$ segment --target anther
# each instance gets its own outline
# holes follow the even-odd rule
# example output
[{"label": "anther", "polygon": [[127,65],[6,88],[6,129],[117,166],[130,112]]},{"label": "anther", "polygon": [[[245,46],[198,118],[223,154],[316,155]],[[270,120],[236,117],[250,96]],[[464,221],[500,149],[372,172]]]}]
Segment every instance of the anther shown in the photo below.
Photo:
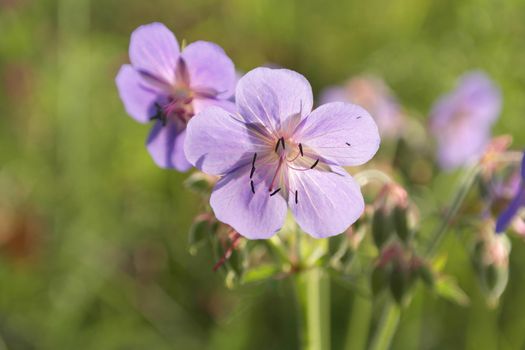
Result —
[{"label": "anther", "polygon": [[296,189],[295,194],[295,202],[297,205],[298,201],[298,192]]},{"label": "anther", "polygon": [[252,168],[255,168],[255,162],[257,157],[257,153],[254,153],[254,154],[252,162]]},{"label": "anther", "polygon": [[250,174],[250,178],[251,180],[255,171],[255,167],[252,167]]},{"label": "anther", "polygon": [[285,142],[284,137],[281,137],[280,140],[282,144],[283,150],[285,149]]},{"label": "anther", "polygon": [[313,165],[312,165],[310,169],[314,169],[317,165],[319,163],[319,159],[317,159]]},{"label": "anther", "polygon": [[299,144],[299,148],[301,156],[304,156],[302,144],[300,142]]},{"label": "anther", "polygon": [[363,116],[359,116],[355,119],[359,119]]},{"label": "anther", "polygon": [[347,142],[346,143],[347,146],[351,146],[351,144]]},{"label": "anther", "polygon": [[281,188],[279,188],[277,189],[271,193],[270,192],[270,197],[276,194],[280,191]]},{"label": "anther", "polygon": [[276,154],[278,151],[278,150],[280,143],[280,139],[279,139],[276,144],[275,149]]},{"label": "anther", "polygon": [[255,194],[254,182],[252,181],[250,181],[251,189],[252,193]]}]

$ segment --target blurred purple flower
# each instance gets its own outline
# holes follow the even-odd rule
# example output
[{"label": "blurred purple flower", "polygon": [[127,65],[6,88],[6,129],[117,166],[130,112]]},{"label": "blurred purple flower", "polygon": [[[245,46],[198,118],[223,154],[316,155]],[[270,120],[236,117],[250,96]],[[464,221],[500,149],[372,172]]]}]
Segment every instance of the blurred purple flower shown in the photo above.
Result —
[{"label": "blurred purple flower", "polygon": [[443,169],[451,170],[480,157],[490,140],[492,124],[497,120],[501,109],[501,95],[499,90],[483,72],[471,72],[462,76],[456,89],[452,92],[439,99],[432,109],[430,117],[430,128],[438,143],[438,162]]},{"label": "blurred purple flower", "polygon": [[346,82],[343,86],[330,87],[324,90],[321,95],[321,103],[338,102],[351,102],[362,106],[369,111],[376,122],[380,131],[382,137],[389,138],[394,138],[399,136],[403,131],[405,124],[405,116],[401,108],[389,87],[380,78],[369,76],[358,76]]},{"label": "blurred purple flower", "polygon": [[230,111],[234,111],[234,104],[228,100],[233,94],[236,81],[234,64],[219,46],[210,42],[198,41],[190,44],[180,52],[179,45],[173,33],[161,23],[152,23],[138,27],[131,35],[129,51],[131,65],[123,65],[116,78],[116,83],[127,113],[140,123],[155,122],[147,141],[147,147],[156,164],[163,168],[174,168],[180,171],[187,171],[191,166],[184,154],[183,146],[186,133],[186,124],[192,116],[210,106],[220,106]]},{"label": "blurred purple flower", "polygon": [[189,161],[202,171],[216,175],[224,175],[216,185],[211,196],[210,203],[217,218],[230,225],[242,235],[251,239],[269,238],[282,227],[289,206],[302,230],[317,238],[331,236],[342,232],[360,217],[364,209],[364,201],[358,185],[342,166],[360,165],[371,159],[378,149],[380,140],[376,124],[367,112],[359,106],[345,103],[332,103],[324,105],[312,111],[313,101],[311,86],[303,76],[293,71],[282,69],[257,68],[248,73],[238,82],[235,99],[239,113],[233,114],[221,108],[212,107],[196,115],[188,124],[185,150]]},{"label": "blurred purple flower", "polygon": [[525,206],[525,183],[524,185],[525,177],[525,151],[524,153],[520,170],[520,175],[521,177],[519,186],[510,204],[499,216],[496,223],[496,232],[501,233],[505,231],[511,222],[518,212],[521,207]]}]

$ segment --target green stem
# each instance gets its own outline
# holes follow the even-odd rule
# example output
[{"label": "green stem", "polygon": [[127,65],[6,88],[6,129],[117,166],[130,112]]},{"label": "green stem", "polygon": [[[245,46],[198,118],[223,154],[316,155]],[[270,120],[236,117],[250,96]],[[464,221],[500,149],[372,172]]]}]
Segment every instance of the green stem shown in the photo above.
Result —
[{"label": "green stem", "polygon": [[399,322],[400,316],[400,309],[398,305],[391,301],[387,301],[384,307],[383,313],[379,323],[378,328],[371,343],[370,350],[382,350],[390,348],[391,341],[396,331]]},{"label": "green stem", "polygon": [[[301,344],[301,349],[308,350],[326,350],[330,349],[330,306],[329,275],[319,266],[315,266],[298,273],[295,277],[295,288],[298,305],[298,310],[299,336]],[[318,242],[326,245],[327,242]]]},{"label": "green stem", "polygon": [[352,308],[348,326],[348,331],[346,336],[345,349],[348,350],[358,350],[366,348],[369,327],[372,311],[372,300],[369,298],[356,293],[355,293],[352,305]]},{"label": "green stem", "polygon": [[434,256],[453,219],[461,207],[480,170],[480,166],[477,165],[468,170],[458,187],[458,190],[455,195],[449,208],[439,226],[431,237],[431,240],[426,252],[426,256],[430,257]]}]

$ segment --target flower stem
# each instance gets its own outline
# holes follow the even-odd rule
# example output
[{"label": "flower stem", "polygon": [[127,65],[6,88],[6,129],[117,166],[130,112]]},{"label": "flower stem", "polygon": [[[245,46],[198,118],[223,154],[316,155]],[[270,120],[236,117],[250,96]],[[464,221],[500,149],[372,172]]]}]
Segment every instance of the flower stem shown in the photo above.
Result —
[{"label": "flower stem", "polygon": [[[329,283],[329,275],[319,266],[313,266],[297,274],[294,280],[298,306],[299,336],[302,350],[326,350],[330,349],[330,306]],[[323,241],[318,241],[327,249],[327,242]]]},{"label": "flower stem", "polygon": [[365,350],[367,341],[370,322],[372,311],[372,300],[368,297],[355,293],[352,306],[348,327],[348,331],[346,336],[345,349],[348,350]]},{"label": "flower stem", "polygon": [[400,309],[398,305],[393,302],[389,300],[386,303],[377,329],[375,333],[371,343],[370,350],[382,350],[390,348],[391,341],[396,330],[399,322],[400,316]]},{"label": "flower stem", "polygon": [[441,223],[431,237],[431,240],[426,252],[426,256],[429,258],[433,257],[436,253],[440,243],[447,231],[454,217],[455,217],[475,180],[481,169],[480,165],[476,165],[468,170],[463,177],[458,187],[458,189]]}]

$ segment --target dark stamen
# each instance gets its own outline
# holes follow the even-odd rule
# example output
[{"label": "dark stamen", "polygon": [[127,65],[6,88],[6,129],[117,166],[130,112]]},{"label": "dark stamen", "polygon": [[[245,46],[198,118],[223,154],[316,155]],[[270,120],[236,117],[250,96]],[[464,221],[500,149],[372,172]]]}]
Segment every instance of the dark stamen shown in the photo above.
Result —
[{"label": "dark stamen", "polygon": [[295,202],[297,205],[298,201],[298,192],[296,189],[295,194]]},{"label": "dark stamen", "polygon": [[250,178],[251,180],[255,171],[255,167],[252,167],[250,175]]},{"label": "dark stamen", "polygon": [[254,182],[252,181],[250,181],[251,189],[252,193],[255,194]]},{"label": "dark stamen", "polygon": [[257,157],[257,153],[254,153],[254,156],[252,162],[252,168],[256,167],[255,166],[255,162]]},{"label": "dark stamen", "polygon": [[346,143],[347,146],[351,146],[351,144],[347,142]]},{"label": "dark stamen", "polygon": [[359,119],[363,116],[359,116],[355,119]]},{"label": "dark stamen", "polygon": [[272,196],[276,194],[280,191],[281,188],[279,188],[277,189],[270,194],[270,196]]},{"label": "dark stamen", "polygon": [[300,142],[299,144],[299,148],[301,156],[304,156],[302,144]]},{"label": "dark stamen", "polygon": [[317,159],[313,165],[312,165],[310,169],[314,169],[317,165],[319,163],[319,159]]},{"label": "dark stamen", "polygon": [[285,141],[283,137],[281,137],[280,140],[282,144],[283,150],[285,149]]},{"label": "dark stamen", "polygon": [[276,154],[277,153],[280,143],[280,138],[277,142],[275,149]]}]

